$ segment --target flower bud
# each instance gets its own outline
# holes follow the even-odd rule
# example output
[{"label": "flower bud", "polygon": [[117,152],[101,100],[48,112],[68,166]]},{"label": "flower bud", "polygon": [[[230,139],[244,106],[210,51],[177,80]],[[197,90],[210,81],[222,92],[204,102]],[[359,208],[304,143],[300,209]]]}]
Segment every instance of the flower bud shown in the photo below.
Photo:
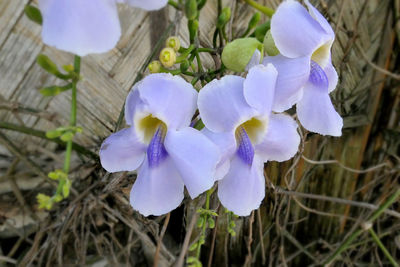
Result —
[{"label": "flower bud", "polygon": [[198,13],[197,0],[187,0],[185,6],[185,13],[188,20],[194,20],[197,16]]},{"label": "flower bud", "polygon": [[166,47],[170,47],[171,48],[175,50],[173,51],[177,51],[179,50],[181,46],[180,47],[180,42],[179,38],[175,36],[173,36],[169,37],[166,41]]},{"label": "flower bud", "polygon": [[269,56],[275,56],[279,54],[280,53],[276,46],[275,45],[274,41],[272,37],[271,31],[269,30],[266,34],[264,40],[263,45],[264,43],[264,48],[266,52]]},{"label": "flower bud", "polygon": [[159,57],[161,64],[165,67],[171,67],[175,64],[176,60],[176,54],[173,48],[167,47],[162,50]]},{"label": "flower bud", "polygon": [[257,40],[258,39],[252,38],[241,38],[233,41],[227,44],[224,49],[222,53],[222,61],[225,66],[229,69],[237,72],[241,72],[245,70],[246,66],[248,65],[252,58],[256,50],[257,49],[261,51],[263,50],[262,43]]},{"label": "flower bud", "polygon": [[228,7],[224,7],[226,8],[223,8],[219,17],[218,18],[217,24],[217,28],[221,28],[230,20],[231,16],[231,9]]},{"label": "flower bud", "polygon": [[160,61],[156,60],[152,61],[148,66],[148,70],[149,68],[150,73],[159,73],[161,69],[161,65]]}]

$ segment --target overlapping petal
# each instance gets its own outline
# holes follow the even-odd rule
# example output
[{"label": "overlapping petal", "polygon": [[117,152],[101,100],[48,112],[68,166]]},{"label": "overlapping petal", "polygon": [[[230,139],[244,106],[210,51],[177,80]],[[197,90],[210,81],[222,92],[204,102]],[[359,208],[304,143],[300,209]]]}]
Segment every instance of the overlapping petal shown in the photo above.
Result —
[{"label": "overlapping petal", "polygon": [[331,39],[334,39],[335,35],[335,34],[332,28],[329,23],[325,18],[309,1],[310,0],[305,0],[305,4],[307,5],[309,12],[312,17],[319,22],[319,23],[325,31],[329,35]]},{"label": "overlapping petal", "polygon": [[300,57],[313,54],[311,53],[330,39],[332,38],[324,29],[316,19],[314,19],[302,5],[296,1],[289,0],[282,3],[276,11],[271,20],[271,33],[276,46],[282,55],[292,58]]},{"label": "overlapping petal", "polygon": [[328,90],[329,93],[333,91],[336,87],[338,83],[338,75],[330,59],[329,61],[325,68],[324,67],[324,71],[327,77],[329,83]]},{"label": "overlapping petal", "polygon": [[149,167],[147,157],[138,172],[137,178],[132,188],[130,195],[130,200],[131,206],[145,216],[154,215],[158,216],[167,213],[176,208],[177,208],[184,198],[184,185],[180,175],[171,158],[167,157],[155,167]]},{"label": "overlapping petal", "polygon": [[168,131],[165,140],[165,147],[169,155],[172,159],[176,167],[182,178],[191,198],[195,198],[200,194],[212,187],[216,170],[217,163],[219,162],[220,154],[216,145],[200,132],[192,128],[188,127],[177,131],[172,130]]},{"label": "overlapping petal", "polygon": [[206,85],[199,93],[198,102],[198,106],[203,122],[208,129],[214,132],[227,132],[232,131],[241,123],[256,115],[257,113],[246,101],[243,94],[243,83],[244,79],[241,77],[232,75],[228,75],[218,80],[214,80]]},{"label": "overlapping petal", "polygon": [[302,95],[302,89],[308,79],[310,71],[310,56],[307,56],[295,58],[290,58],[280,55],[275,56],[268,56],[263,60],[263,64],[266,65],[271,63],[276,69],[278,71],[278,75],[276,83],[276,87],[274,97],[273,110],[276,112],[282,112],[290,108],[301,99]]},{"label": "overlapping petal", "polygon": [[[133,90],[137,90],[139,95],[133,91],[128,98],[126,110],[130,113],[126,115],[127,121],[132,123],[134,121],[135,109],[140,108],[142,112],[151,114],[164,122],[169,129],[177,129],[188,126],[196,109],[197,93],[193,86],[182,78],[178,76],[172,76],[171,74],[161,73],[156,74],[152,74],[143,79],[137,86],[134,86]],[[138,105],[141,101],[142,103]]]},{"label": "overlapping petal", "polygon": [[256,65],[250,69],[243,84],[244,89],[243,90],[245,99],[248,104],[259,111],[260,114],[264,114],[268,115],[271,111],[274,98],[275,86],[278,74],[276,68],[271,64],[267,64],[266,66],[262,65]]},{"label": "overlapping petal", "polygon": [[297,131],[298,124],[289,116],[284,114],[271,114],[268,129],[268,131],[263,140],[260,144],[257,144],[255,148],[256,152],[264,162],[269,161],[278,161],[280,162],[288,160],[294,156],[297,152],[299,147],[300,141],[300,137]]},{"label": "overlapping petal", "polygon": [[103,53],[113,48],[119,40],[121,33],[119,20],[115,0],[39,0],[39,7],[42,13],[43,19],[43,25],[42,34],[43,42],[51,46],[82,56],[92,53]]},{"label": "overlapping petal", "polygon": [[144,159],[145,155],[146,148],[136,137],[132,128],[126,128],[111,135],[103,142],[99,152],[100,156],[100,160],[103,167],[105,169],[109,172],[128,171],[132,171],[137,169],[142,163]]},{"label": "overlapping petal", "polygon": [[237,215],[242,216],[246,216],[250,215],[251,211],[259,207],[265,195],[265,182],[263,170],[263,163],[256,155],[251,166],[247,164],[236,154],[231,161],[231,166],[228,173],[223,179],[219,181],[218,190],[218,196],[223,206]]}]

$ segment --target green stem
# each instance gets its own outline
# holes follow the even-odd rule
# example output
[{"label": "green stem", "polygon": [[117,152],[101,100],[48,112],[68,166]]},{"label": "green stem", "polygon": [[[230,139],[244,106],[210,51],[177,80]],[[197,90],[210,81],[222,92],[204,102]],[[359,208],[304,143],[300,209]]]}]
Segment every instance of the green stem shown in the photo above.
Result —
[{"label": "green stem", "polygon": [[[209,216],[207,215],[206,214],[202,229],[200,237],[200,241],[202,239],[205,239],[206,233],[207,224]],[[209,210],[210,208],[210,197],[213,191],[213,187],[206,192],[206,199],[205,206],[205,210]],[[200,260],[201,250],[201,245],[200,243],[197,247],[196,256],[197,259]]]},{"label": "green stem", "polygon": [[180,7],[178,3],[172,0],[168,0],[168,4],[173,7],[179,10],[180,10]]},{"label": "green stem", "polygon": [[[80,71],[80,61],[81,61],[79,56],[75,56],[74,59],[74,72],[76,73],[77,77],[77,78],[73,80],[72,85],[71,107],[70,119],[69,126],[71,127],[76,126],[76,122],[77,102],[77,83],[79,79]],[[70,168],[71,155],[72,149],[72,140],[67,142],[65,158],[64,163],[64,167],[63,169],[65,173],[68,173]]]},{"label": "green stem", "polygon": [[259,4],[253,0],[244,0],[244,2],[245,2],[254,8],[258,10],[269,17],[272,17],[275,11],[273,9]]},{"label": "green stem", "polygon": [[379,238],[376,234],[372,227],[368,229],[373,239],[380,248],[384,254],[391,263],[393,266],[398,267],[399,265],[392,257],[388,250],[385,247]]},{"label": "green stem", "polygon": [[[343,251],[347,249],[354,239],[358,237],[360,234],[364,232],[364,230],[363,229],[359,229],[351,234],[334,252],[331,256],[329,256],[327,260],[324,261],[323,265],[330,265],[338,255],[340,255]],[[372,215],[367,221],[367,222],[371,224],[389,207],[393,204],[400,195],[400,189],[398,189],[395,193],[386,200]]]},{"label": "green stem", "polygon": [[[37,137],[51,141],[60,145],[64,147],[66,146],[65,142],[63,141],[59,138],[49,138],[46,136],[46,132],[27,127],[5,122],[0,121],[0,129],[4,129],[22,133]],[[98,160],[98,156],[94,153],[80,145],[76,143],[72,142],[72,150],[74,150],[79,153],[87,156],[95,160]]]},{"label": "green stem", "polygon": [[197,52],[201,53],[200,52],[215,53],[217,52],[217,50],[213,48],[199,48],[198,47]]}]

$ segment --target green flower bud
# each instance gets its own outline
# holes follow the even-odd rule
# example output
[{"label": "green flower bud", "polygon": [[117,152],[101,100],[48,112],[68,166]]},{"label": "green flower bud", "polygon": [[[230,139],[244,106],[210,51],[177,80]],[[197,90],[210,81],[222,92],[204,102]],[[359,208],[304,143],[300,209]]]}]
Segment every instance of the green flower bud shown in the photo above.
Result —
[{"label": "green flower bud", "polygon": [[212,229],[215,227],[215,222],[213,218],[209,217],[208,220],[208,226],[211,230]]},{"label": "green flower bud", "polygon": [[176,52],[180,49],[181,45],[180,44],[180,40],[179,38],[175,36],[173,36],[169,37],[166,41],[166,47],[168,47],[173,48]]},{"label": "green flower bud", "polygon": [[53,203],[53,201],[51,197],[41,193],[39,193],[36,197],[37,201],[39,205],[39,209],[42,209],[51,210]]},{"label": "green flower bud", "polygon": [[188,60],[184,60],[180,65],[180,69],[182,72],[186,71],[189,67],[190,65]]},{"label": "green flower bud", "polygon": [[262,43],[257,40],[258,39],[252,38],[241,38],[233,41],[227,44],[224,49],[222,53],[222,61],[225,66],[229,69],[238,72],[244,71],[246,67],[252,58],[254,53],[256,49],[262,50]]},{"label": "green flower bud", "polygon": [[249,22],[248,27],[248,29],[252,29],[255,28],[260,20],[261,16],[261,14],[257,12],[257,13],[254,14]]},{"label": "green flower bud", "polygon": [[176,60],[176,54],[174,50],[174,49],[167,47],[162,50],[159,57],[161,64],[165,67],[171,67],[175,64]]},{"label": "green flower bud", "polygon": [[198,13],[197,0],[186,0],[185,9],[185,13],[188,20],[193,20],[197,17]]},{"label": "green flower bud", "polygon": [[60,137],[61,140],[65,142],[71,141],[73,138],[75,134],[75,133],[71,131],[66,131],[68,132],[63,133]]},{"label": "green flower bud", "polygon": [[157,60],[152,61],[148,66],[148,70],[149,68],[150,73],[159,73],[161,69],[161,62]]},{"label": "green flower bud", "polygon": [[217,24],[217,28],[222,28],[230,20],[231,16],[231,9],[228,7],[222,8],[220,16],[218,18]]},{"label": "green flower bud", "polygon": [[203,226],[205,219],[204,221],[204,217],[199,217],[198,221],[197,222],[197,227],[200,228]]},{"label": "green flower bud", "polygon": [[71,182],[68,178],[64,181],[66,182],[62,185],[62,194],[64,198],[67,198],[69,196],[71,184]]},{"label": "green flower bud", "polygon": [[264,23],[256,27],[256,28],[254,32],[254,36],[261,42],[263,42],[265,36],[267,31],[270,29],[270,21],[268,21]]},{"label": "green flower bud", "polygon": [[266,34],[264,40],[263,45],[264,43],[264,48],[266,52],[269,56],[275,56],[279,54],[280,53],[276,46],[275,45],[274,41],[272,37],[271,31],[269,30]]}]

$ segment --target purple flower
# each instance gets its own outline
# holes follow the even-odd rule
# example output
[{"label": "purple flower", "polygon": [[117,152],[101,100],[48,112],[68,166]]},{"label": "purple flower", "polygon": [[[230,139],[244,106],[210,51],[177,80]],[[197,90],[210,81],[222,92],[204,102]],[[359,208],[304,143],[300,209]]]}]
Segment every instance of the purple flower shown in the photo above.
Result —
[{"label": "purple flower", "polygon": [[205,86],[199,93],[198,104],[200,115],[206,127],[202,132],[220,147],[221,157],[217,167],[216,179],[219,180],[218,195],[221,202],[225,207],[240,216],[247,216],[253,210],[258,208],[265,195],[265,183],[263,169],[263,163],[270,160],[283,161],[288,160],[296,154],[300,141],[296,122],[288,115],[271,113],[273,102],[277,70],[270,64],[266,66],[258,65],[250,69],[246,79],[238,76],[228,75],[219,80],[215,80]]},{"label": "purple flower", "polygon": [[306,129],[324,135],[340,136],[343,124],[343,120],[335,110],[328,94],[335,89],[339,78],[331,61],[331,47],[334,41],[335,35],[331,27],[324,17],[306,0],[309,11],[296,1],[288,0],[280,5],[273,16],[271,22],[271,32],[275,45],[280,52],[278,56],[268,56],[264,59],[263,64],[273,63],[279,74],[277,80],[273,111],[281,112],[290,108],[297,103],[297,112],[299,120]]},{"label": "purple flower", "polygon": [[130,127],[113,134],[104,141],[100,150],[101,165],[110,172],[138,170],[137,179],[132,188],[130,196],[130,202],[133,208],[146,216],[164,214],[178,207],[184,196],[184,184],[188,191],[189,195],[193,198],[212,187],[217,164],[220,158],[218,148],[206,137],[201,132],[189,127],[193,115],[196,109],[197,93],[192,86],[180,77],[167,74],[151,74],[133,87],[126,100],[125,113],[126,122]]},{"label": "purple flower", "polygon": [[39,5],[43,18],[42,38],[44,43],[57,48],[63,50],[82,56],[92,53],[101,53],[106,52],[114,47],[120,38],[121,32],[116,3],[119,2],[125,2],[133,6],[149,10],[159,9],[167,4],[167,0],[65,0],[39,0]]}]

